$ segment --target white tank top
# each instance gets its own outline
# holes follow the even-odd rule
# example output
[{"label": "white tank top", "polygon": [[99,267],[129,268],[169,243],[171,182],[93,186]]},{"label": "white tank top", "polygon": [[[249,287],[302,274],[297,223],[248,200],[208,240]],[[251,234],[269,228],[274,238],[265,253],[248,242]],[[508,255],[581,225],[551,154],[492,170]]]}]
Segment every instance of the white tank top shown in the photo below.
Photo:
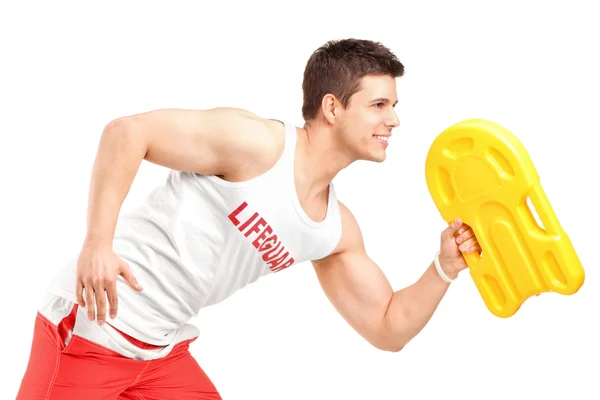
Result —
[{"label": "white tank top", "polygon": [[[304,261],[320,259],[330,254],[337,245],[341,235],[341,223],[338,204],[333,185],[329,186],[328,206],[325,220],[318,222],[311,220],[299,203],[294,184],[294,158],[297,134],[294,124],[285,123],[285,144],[283,152],[276,164],[268,171],[248,181],[232,183],[211,175],[201,175],[187,172],[171,171],[164,183],[151,192],[141,204],[131,211],[121,213],[117,225],[113,243],[114,252],[129,264],[133,274],[144,288],[142,292],[133,291],[120,276],[117,282],[119,308],[116,320],[106,319],[116,328],[142,341],[160,346],[172,345],[180,329],[204,307],[220,302],[238,290],[267,274],[280,272]],[[76,257],[59,273],[49,289],[53,293],[75,303]]]}]

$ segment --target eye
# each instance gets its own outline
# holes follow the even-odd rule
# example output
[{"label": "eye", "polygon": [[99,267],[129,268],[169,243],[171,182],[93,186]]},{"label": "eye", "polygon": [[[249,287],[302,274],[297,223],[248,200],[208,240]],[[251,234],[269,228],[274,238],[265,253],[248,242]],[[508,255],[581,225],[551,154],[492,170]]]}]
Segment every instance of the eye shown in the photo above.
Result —
[{"label": "eye", "polygon": [[383,108],[385,104],[382,102],[380,102],[373,105],[377,108]]}]

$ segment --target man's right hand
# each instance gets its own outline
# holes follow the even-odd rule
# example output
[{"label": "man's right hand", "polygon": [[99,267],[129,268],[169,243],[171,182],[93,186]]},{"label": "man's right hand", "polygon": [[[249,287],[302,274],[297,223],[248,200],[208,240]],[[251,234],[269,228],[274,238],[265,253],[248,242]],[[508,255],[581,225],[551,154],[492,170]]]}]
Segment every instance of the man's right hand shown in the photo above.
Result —
[{"label": "man's right hand", "polygon": [[77,261],[76,284],[76,291],[77,301],[80,306],[85,308],[87,303],[87,313],[90,321],[94,321],[97,312],[98,325],[103,325],[106,319],[106,302],[108,298],[111,319],[116,318],[118,307],[118,298],[116,286],[117,275],[122,275],[125,281],[135,290],[139,291],[144,290],[132,274],[128,264],[116,255],[111,246],[90,244],[84,244]]},{"label": "man's right hand", "polygon": [[106,126],[101,136],[96,158],[93,166],[89,194],[87,226],[91,228],[86,234],[83,247],[77,262],[76,287],[77,302],[82,307],[87,307],[89,319],[93,321],[96,315],[100,326],[106,321],[106,303],[108,298],[111,319],[116,317],[118,300],[115,281],[120,274],[135,291],[143,290],[132,275],[128,265],[113,252],[112,243],[120,209],[143,160],[174,170],[220,176],[233,181],[242,181],[263,173],[274,165],[284,144],[283,126],[279,121],[265,120],[246,110],[222,107],[208,110],[161,109],[115,119]]}]

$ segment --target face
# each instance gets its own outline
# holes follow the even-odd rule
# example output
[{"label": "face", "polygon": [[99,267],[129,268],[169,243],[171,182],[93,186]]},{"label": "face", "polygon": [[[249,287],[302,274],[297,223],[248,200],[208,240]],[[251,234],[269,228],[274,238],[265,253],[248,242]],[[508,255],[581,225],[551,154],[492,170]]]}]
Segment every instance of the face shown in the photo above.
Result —
[{"label": "face", "polygon": [[337,131],[340,142],[351,157],[356,160],[363,160],[381,162],[386,159],[386,151],[393,128],[399,126],[399,121],[394,108],[397,102],[396,85],[396,79],[390,76],[366,76],[361,79],[359,90],[351,98],[347,108],[339,110],[339,127]]}]

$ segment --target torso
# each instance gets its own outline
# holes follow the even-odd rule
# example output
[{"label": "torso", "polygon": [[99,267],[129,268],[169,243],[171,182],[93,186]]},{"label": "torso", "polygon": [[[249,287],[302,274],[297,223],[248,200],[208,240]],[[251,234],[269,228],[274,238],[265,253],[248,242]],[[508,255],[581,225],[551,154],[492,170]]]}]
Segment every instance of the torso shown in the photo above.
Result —
[{"label": "torso", "polygon": [[[338,204],[332,185],[311,199],[307,197],[308,186],[291,182],[296,175],[294,164],[300,130],[274,121],[273,141],[265,144],[269,149],[258,163],[245,162],[250,168],[239,168],[239,173],[217,176],[175,171],[134,209],[120,215],[113,244],[116,253],[128,263],[134,275],[145,288],[139,294],[118,279],[119,315],[111,323],[121,331],[144,342],[159,345],[172,343],[182,326],[202,308],[220,302],[241,288],[267,274],[276,273],[304,261],[320,259],[330,254],[340,241],[341,227]],[[75,256],[52,286],[55,293],[74,302]]]}]

